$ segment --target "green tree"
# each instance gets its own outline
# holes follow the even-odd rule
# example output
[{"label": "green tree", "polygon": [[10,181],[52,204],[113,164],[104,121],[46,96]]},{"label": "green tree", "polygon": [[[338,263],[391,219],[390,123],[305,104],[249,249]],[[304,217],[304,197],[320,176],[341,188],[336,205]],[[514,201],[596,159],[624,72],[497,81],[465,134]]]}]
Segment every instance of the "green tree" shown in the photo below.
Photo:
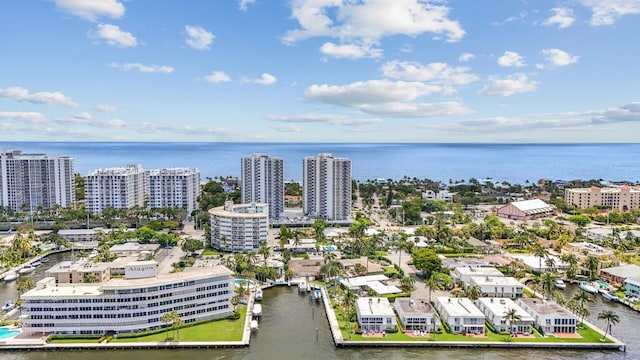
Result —
[{"label": "green tree", "polygon": [[513,325],[518,322],[522,319],[518,312],[515,308],[508,308],[504,313],[502,319],[508,324],[509,328],[509,332],[512,333],[513,331]]},{"label": "green tree", "polygon": [[432,272],[429,278],[425,282],[425,286],[429,288],[428,299],[429,303],[431,303],[431,295],[434,290],[441,290],[446,287],[450,283],[451,279],[448,275],[438,272]]},{"label": "green tree", "polygon": [[348,340],[351,340],[351,311],[354,305],[355,301],[357,297],[354,291],[350,289],[346,289],[344,294],[343,301],[343,305],[346,309],[345,318],[346,326],[348,333]]},{"label": "green tree", "polygon": [[597,257],[593,256],[588,256],[584,263],[585,267],[589,270],[589,276],[591,280],[593,280],[597,278],[597,273],[600,266],[600,261]]},{"label": "green tree", "polygon": [[185,239],[182,245],[182,250],[187,253],[193,253],[204,248],[204,243],[203,245],[202,241],[191,238],[186,238],[188,239]]},{"label": "green tree", "polygon": [[612,325],[616,325],[620,320],[620,318],[618,314],[611,310],[602,310],[598,315],[598,319],[601,320],[605,320],[607,324],[606,325],[606,329],[601,341],[605,341],[607,334],[610,334]]},{"label": "green tree", "polygon": [[16,289],[17,289],[19,295],[20,295],[29,290],[35,287],[35,281],[31,278],[26,277],[28,278],[23,278],[19,279],[16,285]]},{"label": "green tree", "polygon": [[422,272],[422,277],[426,279],[430,278],[432,273],[436,272],[440,272],[442,267],[442,262],[434,250],[425,248],[421,248],[413,251],[412,256],[413,263],[416,268]]},{"label": "green tree", "polygon": [[271,253],[270,247],[269,247],[267,242],[262,242],[264,243],[261,243],[259,248],[258,250],[258,254],[262,255],[262,256],[264,260],[264,266],[268,265],[267,264],[267,261]]},{"label": "green tree", "polygon": [[[160,321],[166,324],[172,323],[170,327],[174,334],[176,340],[179,341],[179,329],[184,323],[178,312],[176,310],[172,310],[171,312],[164,313],[161,317]],[[177,336],[175,336],[176,332],[177,330]]]},{"label": "green tree", "polygon": [[472,301],[476,300],[482,296],[482,291],[479,285],[468,285],[464,290],[463,294]]}]

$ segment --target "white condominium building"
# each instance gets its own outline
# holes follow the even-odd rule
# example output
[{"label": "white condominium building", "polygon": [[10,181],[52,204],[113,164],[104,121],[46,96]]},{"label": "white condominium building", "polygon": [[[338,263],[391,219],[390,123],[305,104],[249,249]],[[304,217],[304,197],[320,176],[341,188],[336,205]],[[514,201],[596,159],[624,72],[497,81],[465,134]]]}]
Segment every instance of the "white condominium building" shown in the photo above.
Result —
[{"label": "white condominium building", "polygon": [[4,149],[0,154],[0,206],[7,207],[17,211],[25,210],[31,212],[39,206],[51,208],[57,205],[68,208],[75,202],[75,186],[73,164],[74,160],[70,157],[42,154],[23,154],[20,150]]},{"label": "white condominium building", "polygon": [[156,273],[157,264],[126,266],[124,278],[113,279],[100,284],[56,284],[55,278],[49,277],[40,280],[35,288],[22,295],[22,317],[23,331],[29,334],[81,334],[132,333],[157,329],[169,325],[161,321],[162,314],[176,310],[184,322],[188,323],[231,315],[234,311],[230,300],[233,295],[231,271],[221,266],[210,268],[190,268],[185,271],[160,275]]},{"label": "white condominium building", "polygon": [[614,188],[600,188],[595,186],[588,188],[573,188],[565,189],[565,202],[576,206],[579,208],[586,208],[596,206],[610,206],[613,210],[626,211],[636,210],[640,209],[640,187],[623,186]]},{"label": "white condominium building", "polygon": [[241,193],[241,202],[245,204],[254,202],[269,204],[269,217],[275,219],[280,218],[284,212],[284,162],[282,158],[275,157],[271,158],[264,154],[257,153],[251,156],[243,157],[241,161],[242,180]]},{"label": "white condominium building", "polygon": [[351,189],[352,182],[351,171],[351,161],[346,158],[335,158],[329,153],[321,153],[314,157],[306,157],[303,162],[303,210],[305,215],[317,218],[322,218],[328,220],[350,220],[351,202],[352,198]]},{"label": "white condominium building", "polygon": [[269,223],[269,204],[263,204],[254,203],[246,204],[235,204],[231,201],[227,201],[224,206],[211,209],[209,211],[211,222],[211,244],[213,248],[220,250],[234,252],[253,251],[257,251],[261,243],[266,242]]},{"label": "white condominium building", "polygon": [[117,209],[131,208],[137,206],[145,207],[147,179],[145,172],[140,165],[130,165],[126,167],[103,169],[97,169],[89,173],[86,179],[85,191],[86,207],[91,213],[99,213],[108,207],[113,207]]},{"label": "white condominium building", "polygon": [[148,202],[148,207],[153,208],[163,208],[174,207],[186,209],[188,215],[197,208],[197,199],[200,192],[200,173],[198,169],[190,168],[167,168],[163,169],[148,170],[149,197]]}]

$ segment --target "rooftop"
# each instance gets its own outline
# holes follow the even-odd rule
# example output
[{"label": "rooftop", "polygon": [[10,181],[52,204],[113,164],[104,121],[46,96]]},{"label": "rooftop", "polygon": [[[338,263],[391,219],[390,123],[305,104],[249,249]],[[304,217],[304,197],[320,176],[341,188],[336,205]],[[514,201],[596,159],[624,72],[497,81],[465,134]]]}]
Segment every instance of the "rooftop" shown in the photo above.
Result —
[{"label": "rooftop", "polygon": [[512,277],[500,277],[492,276],[494,277],[480,276],[471,276],[471,281],[480,286],[486,285],[505,286],[524,286],[519,281]]},{"label": "rooftop", "polygon": [[456,267],[455,270],[458,274],[462,275],[479,276],[488,276],[503,277],[504,274],[494,267],[473,267],[465,266],[463,267]]},{"label": "rooftop", "polygon": [[554,301],[535,298],[520,298],[517,302],[525,304],[531,308],[536,312],[541,315],[549,315],[563,317],[574,317],[574,315],[565,308]]},{"label": "rooftop", "polygon": [[476,304],[480,305],[481,304],[488,308],[490,312],[496,315],[502,316],[507,313],[510,309],[514,309],[518,312],[516,313],[521,317],[521,321],[534,321],[534,318],[517,304],[512,300],[508,298],[481,298],[476,301]]},{"label": "rooftop", "polygon": [[387,298],[373,297],[363,297],[357,299],[357,306],[361,315],[369,316],[373,315],[392,316],[396,316]]},{"label": "rooftop", "polygon": [[453,298],[444,296],[437,298],[438,303],[445,309],[450,316],[457,317],[478,317],[485,318],[484,314],[476,307],[470,299],[466,298]]},{"label": "rooftop", "polygon": [[536,214],[548,212],[553,211],[554,207],[550,205],[539,199],[535,199],[531,200],[517,201],[510,203],[515,207],[520,210],[528,214]]},{"label": "rooftop", "polygon": [[617,277],[626,278],[640,279],[640,266],[633,264],[628,264],[630,265],[625,265],[614,267],[609,268],[601,269],[601,271],[612,275]]},{"label": "rooftop", "polygon": [[427,299],[420,299],[400,298],[396,298],[395,303],[397,306],[401,308],[405,315],[418,315],[431,314],[436,313],[432,306]]}]

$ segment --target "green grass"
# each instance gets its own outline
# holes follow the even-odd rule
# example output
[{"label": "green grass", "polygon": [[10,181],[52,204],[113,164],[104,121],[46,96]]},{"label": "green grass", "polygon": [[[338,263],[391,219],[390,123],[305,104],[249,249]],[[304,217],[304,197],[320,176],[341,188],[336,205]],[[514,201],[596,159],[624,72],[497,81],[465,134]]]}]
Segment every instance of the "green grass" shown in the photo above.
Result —
[{"label": "green grass", "polygon": [[[179,341],[189,342],[196,342],[200,341],[205,342],[240,341],[242,340],[246,314],[247,309],[246,306],[242,306],[237,309],[241,317],[237,320],[229,320],[225,319],[206,323],[189,327],[182,328],[179,330]],[[150,335],[133,338],[114,338],[111,342],[165,342],[168,336],[171,342],[173,335],[173,331],[169,329],[168,331]],[[178,334],[176,330],[176,341],[178,337]]]},{"label": "green grass", "polygon": [[538,297],[534,295],[534,293],[526,288],[525,289],[524,287],[523,292],[528,298],[536,298]]},{"label": "green grass", "polygon": [[222,253],[220,252],[212,249],[206,248],[208,249],[204,249],[202,253],[203,256],[214,256],[219,255]]},{"label": "green grass", "polygon": [[54,344],[64,344],[83,343],[98,343],[99,338],[89,339],[84,338],[80,338],[78,339],[53,339],[49,340],[49,343]]}]

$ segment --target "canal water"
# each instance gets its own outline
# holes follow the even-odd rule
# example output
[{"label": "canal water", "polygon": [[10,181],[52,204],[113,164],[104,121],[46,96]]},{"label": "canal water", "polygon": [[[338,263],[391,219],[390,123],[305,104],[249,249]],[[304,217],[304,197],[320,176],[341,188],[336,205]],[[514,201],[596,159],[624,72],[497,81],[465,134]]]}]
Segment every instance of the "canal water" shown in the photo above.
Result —
[{"label": "canal water", "polygon": [[[264,290],[263,305],[263,317],[258,331],[252,335],[250,347],[236,349],[144,350],[122,350],[53,352],[0,352],[0,360],[112,360],[118,357],[125,359],[134,357],[139,360],[209,359],[213,360],[242,359],[252,360],[291,359],[352,359],[356,360],[455,359],[499,360],[528,359],[542,360],[579,358],[583,360],[608,359],[640,359],[640,316],[623,305],[604,302],[598,294],[596,303],[588,305],[592,314],[590,321],[604,328],[604,323],[597,321],[597,313],[604,309],[612,309],[620,315],[621,322],[613,328],[613,334],[627,344],[627,352],[602,351],[546,350],[472,349],[389,348],[371,348],[339,349],[334,347],[324,309],[319,303],[310,302],[308,297],[299,295],[295,287],[278,287]],[[0,299],[15,295],[15,283],[0,284]],[[578,289],[574,286],[569,286],[565,291],[567,299]],[[37,278],[42,276],[43,271],[39,270],[31,275]],[[54,257],[47,265],[53,265]],[[56,255],[60,260],[64,255]]]}]

